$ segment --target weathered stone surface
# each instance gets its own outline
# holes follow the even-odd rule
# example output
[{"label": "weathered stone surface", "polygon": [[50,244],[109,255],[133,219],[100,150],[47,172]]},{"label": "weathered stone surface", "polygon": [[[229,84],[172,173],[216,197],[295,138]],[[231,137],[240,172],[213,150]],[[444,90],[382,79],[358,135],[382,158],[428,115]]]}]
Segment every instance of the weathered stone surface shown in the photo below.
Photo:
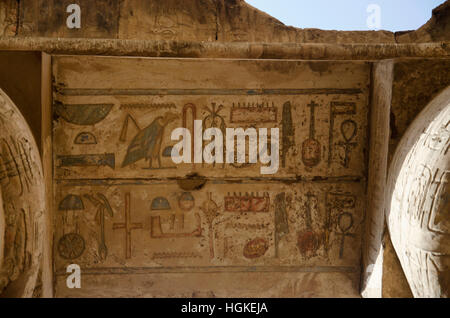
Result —
[{"label": "weathered stone surface", "polygon": [[95,39],[25,38],[14,37],[0,38],[0,50],[41,51],[51,54],[67,54],[122,56],[156,57],[201,58],[269,59],[341,60],[377,60],[399,58],[445,58],[450,56],[450,42],[438,43],[398,44],[321,44],[317,43],[301,44],[292,43],[288,44],[278,43],[271,44],[253,43],[238,43],[163,41],[119,40]]},{"label": "weathered stone surface", "polygon": [[259,10],[247,4],[242,0],[217,0],[218,32],[217,40],[227,42],[255,42],[274,43],[278,42],[291,43],[395,43],[393,33],[385,31],[342,31],[311,29],[302,29],[286,26],[278,20]]},{"label": "weathered stone surface", "polygon": [[[255,299],[255,295],[263,297],[311,298],[334,297],[340,298],[351,297],[358,298],[358,277],[350,273],[318,273],[314,271],[310,272],[284,273],[251,272],[243,273],[225,273],[215,274],[213,280],[208,273],[192,273],[188,276],[183,273],[160,273],[143,275],[140,273],[134,274],[132,269],[128,275],[119,275],[122,279],[118,280],[116,275],[99,274],[94,272],[90,274],[84,274],[88,277],[81,290],[69,290],[66,286],[66,275],[57,275],[56,282],[57,297],[88,297],[81,291],[85,288],[90,291],[89,297],[173,297],[196,298],[212,298],[217,297],[226,298],[230,296]],[[217,285],[221,286],[218,290]]]},{"label": "weathered stone surface", "polygon": [[118,33],[119,16],[120,14],[119,7],[120,1],[110,0],[98,0],[94,2],[89,0],[83,0],[75,2],[82,8],[82,27],[79,29],[69,29],[66,25],[66,20],[69,15],[66,11],[67,7],[75,1],[69,0],[57,1],[37,0],[22,0],[20,3],[20,26],[18,36],[33,36],[56,37],[79,38],[116,38]]},{"label": "weathered stone surface", "polygon": [[398,257],[391,241],[389,232],[386,227],[386,231],[384,235],[383,245],[384,249],[383,253],[382,276],[382,298],[412,298],[413,295]]},{"label": "weathered stone surface", "polygon": [[0,36],[13,36],[17,35],[18,31],[18,25],[19,21],[18,16],[18,12],[19,6],[18,1],[14,0],[5,0],[0,3]]},{"label": "weathered stone surface", "polygon": [[450,60],[446,59],[429,60],[425,59],[417,60],[400,60],[395,63],[394,70],[394,75],[391,116],[391,135],[389,151],[389,161],[390,161],[398,143],[411,123],[431,100],[450,84]]},{"label": "weathered stone surface", "polygon": [[202,41],[215,41],[217,31],[216,6],[215,1],[205,0],[195,0],[179,1],[175,0],[157,1],[146,1],[124,0],[121,5],[119,22],[120,28],[118,32],[118,38],[125,39],[144,39],[167,40]]},{"label": "weathered stone surface", "polygon": [[[68,29],[65,24],[67,14],[65,9],[72,1],[46,0],[20,0],[20,10],[17,9],[17,2],[10,0],[5,4],[0,4],[0,9],[6,18],[4,23],[0,22],[0,28],[7,29],[4,35],[64,37],[136,39],[149,40],[215,41],[230,42],[337,43],[395,43],[394,33],[385,31],[327,31],[315,29],[300,29],[288,26],[247,4],[242,0],[216,0],[154,1],[132,0],[117,1],[105,0],[95,2],[84,0],[78,2],[82,9],[82,29]],[[16,33],[16,25],[20,26]]]},{"label": "weathered stone surface", "polygon": [[126,0],[120,1],[103,0],[94,2],[85,0],[78,1],[82,9],[83,28],[69,30],[64,23],[68,15],[65,11],[71,1],[25,0],[20,1],[8,0],[0,3],[0,35],[9,36],[34,36],[96,38],[119,38],[124,39],[202,41],[286,43],[382,43],[427,42],[448,41],[449,1],[434,10],[432,20],[416,31],[411,31],[394,33],[386,31],[342,31],[311,29],[301,29],[287,26],[276,19],[240,0],[186,0],[181,2],[173,0],[165,1]]},{"label": "weathered stone surface", "polygon": [[416,31],[412,31],[400,32],[396,33],[396,40],[398,43],[413,42],[430,42],[447,41],[450,37],[450,0],[445,2],[433,10],[432,14],[432,18],[424,25]]},{"label": "weathered stone surface", "polygon": [[39,285],[38,278],[42,269],[41,265],[44,247],[45,223],[44,217],[45,209],[45,192],[43,186],[43,176],[39,152],[29,127],[17,108],[4,92],[0,90],[0,120],[2,127],[0,134],[0,162],[2,174],[0,176],[1,189],[0,224],[0,291],[4,296],[15,297],[30,297],[40,294],[34,290]]}]

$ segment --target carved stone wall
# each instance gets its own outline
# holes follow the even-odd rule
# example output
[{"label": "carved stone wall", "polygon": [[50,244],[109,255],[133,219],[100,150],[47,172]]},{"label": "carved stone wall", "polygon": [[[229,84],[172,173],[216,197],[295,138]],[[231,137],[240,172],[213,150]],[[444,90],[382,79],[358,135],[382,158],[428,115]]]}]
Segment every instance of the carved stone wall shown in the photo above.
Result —
[{"label": "carved stone wall", "polygon": [[0,190],[1,196],[0,219],[1,251],[0,276],[0,291],[4,296],[15,297],[25,297],[40,296],[40,289],[42,274],[42,268],[41,264],[44,250],[45,221],[44,217],[45,209],[45,192],[43,186],[43,175],[39,152],[29,127],[17,108],[4,92],[0,90],[0,123],[2,127],[0,134]]},{"label": "carved stone wall", "polygon": [[[53,58],[54,94],[53,110],[54,192],[54,246],[57,296],[184,296],[196,293],[220,296],[358,296],[358,287],[365,200],[365,183],[367,155],[367,129],[370,62],[331,62],[120,58],[60,56]],[[260,174],[261,164],[205,164],[174,164],[170,156],[171,148],[176,143],[170,140],[171,132],[178,127],[193,128],[194,119],[203,120],[203,128],[216,127],[225,132],[225,128],[280,128],[280,164],[278,172],[272,175]],[[81,264],[85,285],[80,293],[65,287],[65,267],[71,263]],[[137,151],[137,145],[147,145],[148,156]],[[272,288],[260,288],[258,281]]]},{"label": "carved stone wall", "polygon": [[73,2],[69,0],[7,0],[0,3],[0,35],[11,36],[36,36],[90,38],[150,39],[194,41],[201,41],[287,43],[390,43],[433,42],[449,40],[448,25],[450,2],[446,2],[434,10],[432,20],[416,31],[397,32],[379,31],[343,31],[295,28],[285,25],[276,19],[240,0],[186,0],[182,1],[172,0],[157,1],[139,0],[99,0],[95,1],[83,0],[78,1],[83,10],[83,28],[70,30],[65,27],[66,7]]},{"label": "carved stone wall", "polygon": [[342,32],[334,31],[324,31],[316,29],[300,29],[289,27],[272,17],[252,7],[241,0],[166,0],[162,1],[132,0],[113,1],[109,0],[94,1],[82,0],[78,2],[82,8],[90,8],[83,10],[84,28],[70,30],[65,27],[66,7],[72,2],[68,0],[21,0],[19,28],[18,34],[24,36],[39,36],[89,38],[103,38],[204,41],[243,42],[271,42],[336,43],[394,43],[394,33],[383,31]]},{"label": "carved stone wall", "polygon": [[18,34],[19,16],[19,2],[15,0],[5,0],[0,3],[0,36],[14,36]]}]

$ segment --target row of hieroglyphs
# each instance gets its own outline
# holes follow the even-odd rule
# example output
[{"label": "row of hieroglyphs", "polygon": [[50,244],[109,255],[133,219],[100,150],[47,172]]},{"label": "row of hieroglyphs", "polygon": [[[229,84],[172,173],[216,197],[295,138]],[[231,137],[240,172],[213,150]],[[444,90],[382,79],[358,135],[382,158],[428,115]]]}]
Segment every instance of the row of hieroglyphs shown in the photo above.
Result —
[{"label": "row of hieroglyphs", "polygon": [[[178,108],[174,102],[153,103],[101,104],[65,104],[57,102],[54,107],[55,114],[64,119],[65,124],[60,126],[61,132],[71,136],[73,147],[66,140],[56,143],[62,150],[79,149],[79,154],[59,153],[56,158],[60,176],[76,167],[106,166],[112,169],[137,168],[145,160],[144,170],[177,169],[172,156],[176,140],[171,141],[171,133],[176,129],[184,128],[190,133],[189,140],[190,159],[194,163],[195,153],[195,124],[201,123],[201,133],[213,128],[224,136],[232,129],[236,132],[241,129],[245,154],[244,159],[238,156],[240,138],[231,138],[230,148],[226,142],[218,143],[222,154],[231,152],[233,161],[226,156],[219,162],[214,161],[213,167],[222,169],[226,167],[241,168],[250,168],[257,165],[253,158],[264,158],[264,151],[270,153],[275,142],[271,137],[272,129],[279,128],[279,148],[279,163],[280,169],[290,169],[289,160],[294,160],[293,165],[311,170],[322,164],[329,167],[335,163],[338,167],[350,169],[352,161],[358,165],[365,136],[359,136],[366,123],[358,123],[357,101],[323,101],[312,98],[306,102],[236,102],[226,107],[222,104],[212,102],[210,107],[187,103]],[[120,152],[88,153],[90,149],[96,149],[106,129],[115,131],[115,140],[107,139],[108,143],[118,145]],[[249,140],[266,127],[268,133],[267,146],[261,144],[261,133],[258,154],[250,151]],[[218,152],[211,147],[213,142],[205,141],[201,135],[200,142],[205,151],[208,146],[215,159]],[[105,126],[101,126],[110,114],[111,118]],[[205,167],[205,162],[200,161],[198,167]],[[108,149],[107,144],[101,145]],[[176,109],[182,109],[179,114]],[[108,136],[113,135],[108,130]],[[308,128],[302,129],[305,124]],[[302,127],[299,123],[302,119]],[[272,161],[277,158],[271,157]]]},{"label": "row of hieroglyphs", "polygon": [[135,265],[161,266],[182,261],[199,266],[215,265],[244,264],[261,261],[265,264],[281,265],[298,264],[311,259],[318,259],[324,263],[353,260],[358,254],[360,225],[362,221],[362,201],[357,185],[345,186],[338,185],[289,187],[271,184],[232,185],[228,184],[211,184],[201,191],[181,192],[176,184],[129,185],[100,187],[87,181],[84,186],[70,186],[58,195],[56,224],[58,224],[56,250],[61,259],[72,261],[76,259],[78,263],[86,265],[102,264],[108,266],[128,264]]}]

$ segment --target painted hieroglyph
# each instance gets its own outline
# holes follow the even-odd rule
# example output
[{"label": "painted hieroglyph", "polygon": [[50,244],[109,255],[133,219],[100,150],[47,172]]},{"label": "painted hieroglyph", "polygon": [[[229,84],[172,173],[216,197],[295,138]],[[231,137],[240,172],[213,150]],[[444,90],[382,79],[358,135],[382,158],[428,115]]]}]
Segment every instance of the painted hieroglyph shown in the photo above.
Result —
[{"label": "painted hieroglyph", "polygon": [[[53,209],[55,232],[54,246],[58,294],[75,295],[64,287],[65,266],[74,262],[80,265],[92,295],[107,295],[111,277],[121,282],[123,296],[178,296],[199,293],[227,296],[247,295],[230,283],[213,284],[222,275],[234,279],[240,274],[247,289],[256,286],[252,275],[284,277],[271,291],[270,296],[338,295],[338,288],[345,288],[348,295],[357,295],[365,199],[368,103],[370,64],[363,62],[320,62],[257,60],[207,60],[55,56],[53,60],[54,91],[53,98],[53,157],[55,183]],[[194,120],[202,120],[202,129],[217,128],[224,132],[228,128],[279,128],[279,169],[275,175],[260,174],[261,163],[173,163],[171,153],[176,141],[171,140],[171,131],[180,127],[194,130]],[[177,274],[179,284],[140,291],[131,285],[136,274],[153,287],[160,281]],[[306,280],[310,283],[289,288],[283,285],[288,277],[291,282]],[[184,181],[195,177],[203,182],[187,188]],[[199,283],[197,275],[205,275],[211,284]],[[265,290],[258,295],[269,295]]]}]

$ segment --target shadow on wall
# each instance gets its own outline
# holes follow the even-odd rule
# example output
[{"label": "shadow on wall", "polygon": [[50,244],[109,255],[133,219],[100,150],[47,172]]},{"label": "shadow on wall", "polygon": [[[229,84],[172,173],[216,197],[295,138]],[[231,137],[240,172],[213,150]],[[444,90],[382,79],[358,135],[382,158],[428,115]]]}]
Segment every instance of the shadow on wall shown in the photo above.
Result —
[{"label": "shadow on wall", "polygon": [[0,87],[11,99],[17,106],[25,118],[33,134],[39,149],[41,148],[41,52],[17,52],[13,51],[5,52],[0,52]]}]

